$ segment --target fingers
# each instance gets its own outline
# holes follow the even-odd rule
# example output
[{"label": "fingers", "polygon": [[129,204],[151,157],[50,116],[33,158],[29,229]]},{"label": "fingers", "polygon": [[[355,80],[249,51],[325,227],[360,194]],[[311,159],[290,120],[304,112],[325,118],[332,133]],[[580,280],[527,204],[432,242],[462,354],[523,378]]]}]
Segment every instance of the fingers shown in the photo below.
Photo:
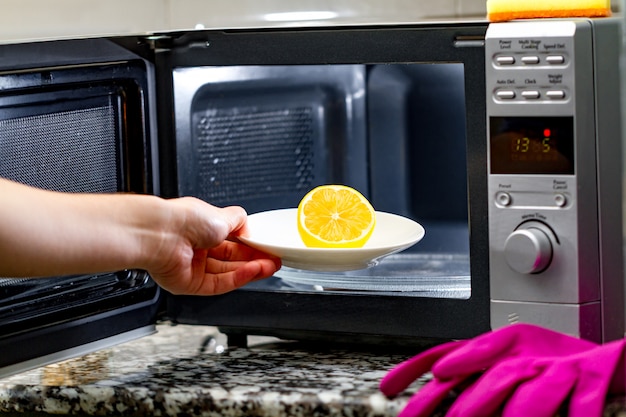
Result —
[{"label": "fingers", "polygon": [[440,381],[435,379],[429,382],[425,385],[411,398],[398,417],[424,417],[431,416],[436,409],[455,387],[462,383],[463,379],[455,379],[447,381]]},{"label": "fingers", "polygon": [[202,273],[209,276],[230,277],[230,273],[236,272],[238,274],[231,277],[234,278],[244,280],[247,282],[252,279],[257,278],[269,277],[281,267],[280,260],[276,260],[272,258],[263,258],[244,260],[221,260],[208,256],[205,261]]},{"label": "fingers", "polygon": [[229,234],[238,235],[246,231],[247,231],[246,225],[247,223],[247,215],[246,210],[239,206],[229,206],[221,209],[225,215],[225,217],[228,221],[229,227]]},{"label": "fingers", "polygon": [[[517,390],[513,393],[504,408],[503,413],[503,417],[525,417],[529,416],[538,417],[551,417],[556,415],[561,405],[567,398],[576,382],[576,370],[572,368],[571,363],[556,362],[547,366],[544,372],[531,380],[519,386]],[[586,416],[596,415],[598,414],[583,414]],[[604,404],[604,398],[600,401]]]},{"label": "fingers", "polygon": [[591,342],[563,334],[531,324],[514,324],[480,336],[470,341],[462,348],[445,357],[433,367],[433,373],[437,378],[446,379],[462,373],[469,374],[480,372],[504,360],[522,356],[556,356],[572,354],[591,349],[598,346]]},{"label": "fingers", "polygon": [[194,292],[197,295],[215,295],[225,293],[241,287],[253,281],[271,276],[281,267],[280,259],[236,242],[225,241],[214,248],[197,252],[194,262],[194,280],[198,283]]},{"label": "fingers", "polygon": [[543,369],[541,364],[524,359],[514,359],[500,363],[484,374],[473,384],[464,391],[455,401],[446,416],[453,417],[478,417],[494,415],[506,401],[519,384],[536,377]]},{"label": "fingers", "polygon": [[603,411],[610,381],[616,365],[623,354],[624,341],[620,340],[600,346],[593,350],[563,358],[559,357],[545,358],[545,370],[530,381],[520,386],[508,401],[503,413],[503,417],[523,417],[527,416],[550,417],[554,415],[565,401],[569,400],[569,416],[574,417],[599,416]]},{"label": "fingers", "polygon": [[236,286],[240,287],[254,281],[272,276],[280,267],[280,265],[269,259],[258,259],[253,261],[247,262],[235,271],[234,282]]},{"label": "fingers", "polygon": [[449,342],[427,350],[419,354],[408,360],[401,363],[389,371],[382,380],[380,384],[380,390],[387,396],[392,397],[397,395],[408,387],[412,382],[425,373],[430,371],[434,363],[442,357],[463,346],[464,342]]},{"label": "fingers", "polygon": [[448,379],[458,375],[469,375],[480,372],[498,362],[501,357],[511,350],[517,349],[514,343],[516,336],[510,331],[514,328],[512,326],[499,331],[487,333],[470,340],[463,346],[448,355],[433,367],[433,373],[437,378],[444,379]]},{"label": "fingers", "polygon": [[267,259],[260,259],[249,261],[222,262],[212,259],[207,262],[207,271],[202,278],[202,284],[198,289],[196,295],[217,295],[229,292],[244,286],[251,282],[272,276],[279,268],[273,260]]},{"label": "fingers", "polygon": [[180,233],[190,240],[194,247],[201,248],[209,248],[219,244],[229,236],[239,233],[245,229],[247,218],[247,213],[241,206],[231,206],[222,208],[214,206],[194,197],[184,197],[167,201],[179,208],[175,211],[182,219],[182,225],[177,225],[176,233]]},{"label": "fingers", "polygon": [[569,405],[569,416],[578,417],[596,415],[601,415],[609,389],[612,377],[616,372],[616,367],[620,364],[624,354],[625,340],[621,339],[598,347],[593,350],[580,355],[578,368],[580,369],[581,376],[571,395],[571,399]]},{"label": "fingers", "polygon": [[272,259],[275,263],[280,264],[280,259],[277,257],[258,250],[248,246],[242,243],[230,241],[225,241],[220,244],[207,250],[207,253],[209,257],[222,261],[248,261],[256,259]]},{"label": "fingers", "polygon": [[[573,417],[581,417],[601,414],[609,387],[624,354],[626,342],[622,340],[599,346],[593,343],[531,325],[515,325],[477,337],[448,351],[432,364],[432,371],[435,379],[416,394],[409,404],[412,417],[423,416],[438,401],[444,400],[442,387],[456,380],[464,381],[471,374],[483,374],[462,392],[447,412],[447,417],[478,417],[495,415],[502,411],[503,417],[549,417],[555,414],[565,401],[569,399],[569,415]],[[418,357],[403,364],[398,373],[406,382],[412,371],[420,373],[427,359]]]}]

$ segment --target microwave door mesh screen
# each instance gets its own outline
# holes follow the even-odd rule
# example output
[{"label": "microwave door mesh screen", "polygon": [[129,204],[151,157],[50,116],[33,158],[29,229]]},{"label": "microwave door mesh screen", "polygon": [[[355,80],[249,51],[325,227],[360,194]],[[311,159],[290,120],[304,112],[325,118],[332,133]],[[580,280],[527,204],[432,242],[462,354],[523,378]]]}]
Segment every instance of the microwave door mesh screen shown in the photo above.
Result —
[{"label": "microwave door mesh screen", "polygon": [[28,116],[4,120],[0,120],[0,176],[37,187],[58,191],[77,192],[114,192],[118,190],[118,177],[116,143],[116,121],[115,108],[111,105],[99,107]]},{"label": "microwave door mesh screen", "polygon": [[[60,101],[53,105],[42,105],[35,101],[32,105],[6,106],[1,109],[0,132],[0,176],[15,181],[39,188],[65,192],[111,193],[120,191],[120,162],[119,147],[121,142],[119,108],[117,101],[113,96],[106,94],[99,97],[77,100]],[[95,302],[100,303],[145,284],[137,281],[146,279],[128,271],[121,271],[116,273],[79,276],[56,276],[33,279],[27,278],[0,277],[0,327],[5,334],[26,321],[31,321],[45,314],[75,308]]]},{"label": "microwave door mesh screen", "polygon": [[[89,108],[69,109],[52,113],[32,114],[38,108],[33,106],[30,113],[22,116],[0,120],[0,176],[15,181],[39,188],[67,192],[114,192],[118,191],[117,156],[116,147],[117,135],[115,108],[107,97],[105,105]],[[12,300],[12,292],[19,292],[23,297],[25,292],[44,290],[50,286],[38,280],[7,278],[0,278],[0,301]]]}]

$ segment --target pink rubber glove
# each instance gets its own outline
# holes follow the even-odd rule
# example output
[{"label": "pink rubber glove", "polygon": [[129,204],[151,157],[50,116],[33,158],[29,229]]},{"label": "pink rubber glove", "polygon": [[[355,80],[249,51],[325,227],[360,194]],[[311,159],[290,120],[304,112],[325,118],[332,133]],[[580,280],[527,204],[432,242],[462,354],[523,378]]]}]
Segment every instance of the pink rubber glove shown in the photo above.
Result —
[{"label": "pink rubber glove", "polygon": [[[502,417],[552,417],[557,413],[562,404],[569,400],[567,416],[572,417],[602,417],[605,402],[611,386],[615,387],[624,386],[623,373],[624,340],[620,340],[579,353],[562,356],[546,356],[540,357],[524,356],[506,360],[498,364],[486,372],[457,398],[448,411],[447,417],[481,417],[498,414],[502,410]],[[622,381],[613,381],[615,376],[620,377]]]},{"label": "pink rubber glove", "polygon": [[415,394],[401,413],[402,417],[414,417],[429,416],[448,395],[452,391],[468,383],[471,377],[486,371],[503,361],[515,358],[569,355],[590,350],[598,346],[594,343],[569,336],[534,325],[524,324],[516,324],[464,341],[447,343],[428,350],[396,366],[381,380],[380,390],[389,397],[396,396],[405,389],[416,379],[427,372],[432,371],[435,377]]}]

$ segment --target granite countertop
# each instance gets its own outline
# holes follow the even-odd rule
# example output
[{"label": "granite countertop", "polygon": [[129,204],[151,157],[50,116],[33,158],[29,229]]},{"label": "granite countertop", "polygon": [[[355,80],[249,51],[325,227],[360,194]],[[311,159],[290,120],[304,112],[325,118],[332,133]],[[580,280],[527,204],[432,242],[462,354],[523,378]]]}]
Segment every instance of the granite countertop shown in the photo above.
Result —
[{"label": "granite countertop", "polygon": [[[420,379],[398,398],[388,399],[378,391],[379,381],[391,367],[411,356],[391,353],[367,353],[318,347],[314,349],[298,343],[250,337],[248,348],[225,348],[225,337],[213,327],[158,324],[156,334],[60,363],[40,368],[0,380],[0,412],[23,415],[69,414],[73,415],[166,416],[369,416],[396,416],[410,397],[427,379]],[[607,403],[605,416],[626,417],[626,406],[623,397]],[[436,414],[443,415],[445,407]]]},{"label": "granite countertop", "polygon": [[378,392],[378,383],[387,370],[408,357],[394,354],[357,353],[338,350],[309,350],[296,343],[267,338],[249,337],[249,348],[225,348],[225,338],[214,327],[158,324],[156,334],[67,361],[26,372],[0,380],[0,412],[95,415],[148,416],[293,416],[395,416],[409,398],[411,391],[391,401]]}]

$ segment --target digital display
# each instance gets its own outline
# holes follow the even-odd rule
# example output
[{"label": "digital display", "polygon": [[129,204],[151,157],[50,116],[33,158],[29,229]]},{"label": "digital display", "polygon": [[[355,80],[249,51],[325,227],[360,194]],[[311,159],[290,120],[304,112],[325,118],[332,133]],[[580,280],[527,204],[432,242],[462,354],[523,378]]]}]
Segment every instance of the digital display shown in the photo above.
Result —
[{"label": "digital display", "polygon": [[574,175],[574,148],[573,117],[490,117],[490,165],[492,174],[541,174]]}]

